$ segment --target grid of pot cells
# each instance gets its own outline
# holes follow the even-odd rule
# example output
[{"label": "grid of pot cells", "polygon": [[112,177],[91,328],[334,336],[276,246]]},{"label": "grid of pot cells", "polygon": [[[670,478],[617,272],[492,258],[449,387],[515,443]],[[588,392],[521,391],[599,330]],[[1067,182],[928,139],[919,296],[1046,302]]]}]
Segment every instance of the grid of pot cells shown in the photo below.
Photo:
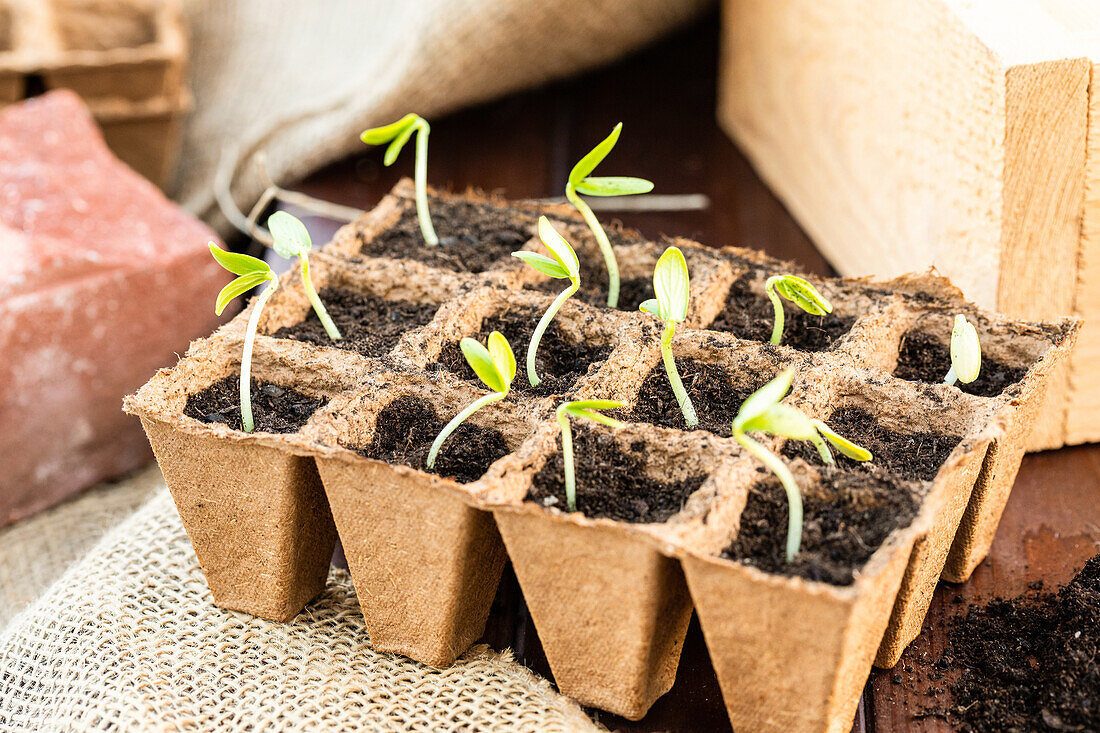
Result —
[{"label": "grid of pot cells", "polygon": [[[385,467],[359,454],[388,405],[411,395],[431,406],[434,421],[445,421],[484,391],[458,357],[456,343],[467,335],[484,340],[489,324],[504,329],[544,312],[559,286],[507,256],[476,273],[363,253],[364,245],[416,216],[410,186],[405,181],[370,214],[344,229],[314,259],[314,281],[323,295],[350,288],[384,309],[397,302],[417,304],[411,328],[338,344],[285,330],[312,317],[301,285],[288,273],[260,323],[253,375],[329,399],[298,433],[273,442],[281,451],[315,457],[375,645],[444,667],[481,634],[504,560],[495,531],[468,529],[470,512],[494,519],[512,561],[559,689],[583,702],[636,720],[671,686],[691,611],[697,610],[734,728],[814,729],[849,723],[871,663],[890,667],[918,631],[938,577],[964,580],[986,551],[1017,466],[1045,376],[1072,340],[1073,325],[1045,326],[1009,321],[978,311],[932,277],[882,283],[814,278],[834,306],[832,322],[802,324],[805,314],[787,311],[797,348],[766,344],[767,335],[746,335],[737,308],[771,308],[761,294],[766,276],[798,268],[745,249],[713,250],[679,240],[692,272],[692,311],[672,347],[704,428],[686,431],[667,393],[642,404],[641,395],[667,387],[653,318],[634,309],[602,309],[599,291],[581,292],[561,309],[542,348],[594,348],[596,357],[540,393],[524,385],[523,343],[514,343],[520,367],[513,396],[470,418],[474,429],[501,428],[506,452],[481,479],[463,485],[404,466]],[[788,366],[797,372],[787,403],[879,443],[904,442],[913,450],[936,449],[936,436],[951,438],[919,476],[900,463],[860,467],[842,458],[831,468],[778,437],[763,443],[788,461],[804,492],[808,519],[846,501],[873,513],[885,491],[911,496],[910,505],[883,504],[885,531],[851,564],[825,576],[810,566],[787,568],[759,559],[740,535],[769,522],[765,504],[785,502],[771,476],[733,442],[728,427],[740,401]],[[637,468],[657,483],[686,482],[692,492],[659,521],[570,513],[534,485],[561,448],[553,410],[563,398],[598,398],[624,401],[618,415],[631,425],[611,439],[621,454],[649,458]],[[445,610],[408,612],[409,601],[393,601],[409,618],[371,623],[386,610],[367,601],[395,591],[392,566],[384,583],[368,566],[387,562],[384,547],[372,544],[405,500],[410,503],[408,526],[452,526],[441,515],[453,501],[454,554],[490,558],[481,573],[447,566],[396,591],[411,596],[447,587],[457,596],[433,604]],[[919,332],[945,347],[955,311],[978,323],[987,356],[1023,376],[990,397],[894,377],[906,339]],[[540,250],[533,223],[538,212],[551,216],[585,262],[602,262],[590,232],[569,208],[526,209],[480,200],[522,220],[527,249]],[[665,244],[615,231],[625,291],[640,292]],[[341,510],[336,482],[401,486],[374,522]],[[223,360],[218,376],[237,370],[247,310],[185,358]],[[433,505],[412,507],[416,491],[436,492]],[[591,430],[577,425],[580,444]]]}]

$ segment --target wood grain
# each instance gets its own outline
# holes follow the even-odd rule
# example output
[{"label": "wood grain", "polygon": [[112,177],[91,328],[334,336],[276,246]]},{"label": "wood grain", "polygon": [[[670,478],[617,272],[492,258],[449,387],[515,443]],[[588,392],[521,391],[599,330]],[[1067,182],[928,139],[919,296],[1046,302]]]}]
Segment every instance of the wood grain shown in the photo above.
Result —
[{"label": "wood grain", "polygon": [[[1092,68],[1085,41],[1067,25],[1088,12],[1072,0],[1048,0],[1073,6],[1057,15],[1039,0],[892,0],[868,4],[858,0],[778,1],[727,0],[719,118],[834,265],[845,274],[895,275],[933,265],[978,303],[1018,317],[1045,319],[1069,314],[1094,315],[1093,292],[1078,286],[1083,217],[1089,216],[1084,182],[1097,164],[1085,160]],[[1033,450],[1100,437],[1100,412],[1089,408],[1100,399],[1100,385],[1084,378],[1080,360],[1057,379],[1033,437]],[[1087,346],[1100,350],[1099,333],[1082,337]]]}]

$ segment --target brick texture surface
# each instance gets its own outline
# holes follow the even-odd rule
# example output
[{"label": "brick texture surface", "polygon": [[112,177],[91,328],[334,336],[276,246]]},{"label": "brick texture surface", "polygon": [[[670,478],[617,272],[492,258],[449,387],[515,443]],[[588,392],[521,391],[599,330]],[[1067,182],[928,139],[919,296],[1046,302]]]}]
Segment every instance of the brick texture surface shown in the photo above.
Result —
[{"label": "brick texture surface", "polygon": [[152,457],[138,421],[121,413],[121,397],[140,386],[154,369],[174,363],[192,338],[208,332],[216,325],[212,302],[227,278],[209,255],[205,244],[216,237],[206,226],[170,202],[155,187],[116,159],[108,150],[86,107],[73,93],[61,91],[30,100],[0,113],[0,354],[0,527],[54,504],[96,482],[126,472]]}]

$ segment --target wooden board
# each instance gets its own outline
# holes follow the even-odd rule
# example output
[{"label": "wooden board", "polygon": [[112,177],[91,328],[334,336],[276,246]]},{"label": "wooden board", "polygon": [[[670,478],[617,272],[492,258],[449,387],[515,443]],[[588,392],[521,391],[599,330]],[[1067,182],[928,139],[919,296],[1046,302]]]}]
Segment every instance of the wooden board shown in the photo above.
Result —
[{"label": "wooden board", "polygon": [[[1100,213],[1100,148],[1094,75],[1100,52],[1088,29],[1098,22],[1087,0],[820,0],[811,4],[796,0],[725,0],[718,118],[835,267],[846,274],[894,275],[933,265],[978,302],[1017,317],[1043,319],[1071,313],[1100,321],[1100,296],[1087,286],[1100,278],[1098,234]],[[1053,386],[1042,419],[1033,436],[1034,449],[1100,439],[1100,382],[1089,379],[1089,366],[1100,353],[1100,328],[1085,331],[1079,354]]]}]

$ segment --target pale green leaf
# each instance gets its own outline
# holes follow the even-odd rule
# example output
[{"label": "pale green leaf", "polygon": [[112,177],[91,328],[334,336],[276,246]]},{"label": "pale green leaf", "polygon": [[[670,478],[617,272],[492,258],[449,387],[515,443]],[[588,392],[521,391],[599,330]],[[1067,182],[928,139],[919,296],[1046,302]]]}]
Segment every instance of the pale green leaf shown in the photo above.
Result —
[{"label": "pale green leaf", "polygon": [[654,186],[652,182],[641,178],[633,177],[587,177],[574,187],[580,193],[591,196],[609,197],[644,194],[650,192]]},{"label": "pale green leaf", "polygon": [[873,456],[871,452],[865,448],[848,440],[834,431],[822,421],[816,421],[815,425],[817,429],[825,439],[833,445],[841,453],[854,460],[863,462],[872,460]]},{"label": "pale green leaf", "polygon": [[467,362],[479,378],[491,390],[495,392],[506,392],[509,386],[502,375],[498,370],[488,349],[473,338],[465,337],[460,342],[460,348]]},{"label": "pale green leaf", "polygon": [[361,140],[365,143],[371,145],[380,145],[392,141],[405,131],[410,130],[419,118],[416,114],[411,113],[406,115],[396,122],[383,126],[369,129],[361,133]]},{"label": "pale green leaf", "polygon": [[575,280],[579,278],[579,260],[571,245],[557,231],[545,216],[540,216],[538,223],[538,231],[539,237],[555,259],[559,262],[566,271],[571,279]]},{"label": "pale green leaf", "polygon": [[622,123],[620,122],[613,129],[609,136],[599,143],[576,164],[569,174],[568,180],[575,188],[594,171],[594,170],[607,156],[614,147],[621,133]]},{"label": "pale green leaf", "polygon": [[653,280],[656,298],[660,306],[660,318],[666,321],[683,322],[687,316],[690,288],[689,276],[686,260],[678,247],[668,247],[655,265]]},{"label": "pale green leaf", "polygon": [[598,412],[587,410],[578,410],[575,414],[580,417],[584,417],[607,427],[614,428],[620,428],[625,427],[625,423],[621,421]]},{"label": "pale green leaf", "polygon": [[577,400],[567,404],[570,409],[585,410],[604,410],[620,408],[624,406],[624,402],[600,399]]},{"label": "pale green leaf", "polygon": [[816,436],[816,429],[812,420],[798,409],[780,403],[773,405],[762,413],[751,419],[744,422],[741,427],[744,432],[764,432],[789,438],[795,440],[810,440]]},{"label": "pale green leaf", "polygon": [[761,415],[774,406],[780,403],[789,390],[794,376],[794,370],[789,368],[784,370],[775,378],[748,397],[742,404],[734,421],[734,432],[740,432],[743,425],[747,422]]},{"label": "pale green leaf", "polygon": [[959,381],[963,383],[970,383],[977,379],[980,373],[982,355],[980,341],[975,328],[961,313],[955,317],[950,350],[951,364]]},{"label": "pale green leaf", "polygon": [[247,255],[223,250],[211,242],[208,246],[215,260],[224,268],[233,274],[241,276],[258,272],[265,273],[270,272],[270,266],[263,260]]},{"label": "pale green leaf", "polygon": [[656,298],[651,298],[642,302],[639,306],[639,310],[649,313],[659,318],[661,318],[660,306]]},{"label": "pale green leaf", "polygon": [[311,248],[311,239],[305,226],[299,219],[284,211],[278,211],[269,218],[267,224],[273,240],[273,248],[281,257],[290,258],[309,252]]},{"label": "pale green leaf", "polygon": [[495,367],[509,387],[515,376],[517,367],[514,354],[506,337],[498,331],[492,331],[487,340],[488,349]]},{"label": "pale green leaf", "polygon": [[832,311],[832,304],[815,289],[813,285],[804,279],[791,275],[782,275],[775,281],[775,289],[781,296],[794,303],[804,311],[813,315],[825,315]]},{"label": "pale green leaf", "polygon": [[562,264],[555,259],[536,253],[525,251],[512,252],[512,256],[519,258],[536,270],[555,279],[567,279],[571,276],[566,270]]},{"label": "pale green leaf", "polygon": [[395,162],[401,151],[417,128],[413,125],[404,130],[390,143],[385,152],[383,160],[384,165],[388,167]]},{"label": "pale green leaf", "polygon": [[222,289],[217,297],[215,311],[220,316],[224,309],[232,300],[259,285],[269,280],[269,273],[257,271],[240,276],[228,284]]}]

